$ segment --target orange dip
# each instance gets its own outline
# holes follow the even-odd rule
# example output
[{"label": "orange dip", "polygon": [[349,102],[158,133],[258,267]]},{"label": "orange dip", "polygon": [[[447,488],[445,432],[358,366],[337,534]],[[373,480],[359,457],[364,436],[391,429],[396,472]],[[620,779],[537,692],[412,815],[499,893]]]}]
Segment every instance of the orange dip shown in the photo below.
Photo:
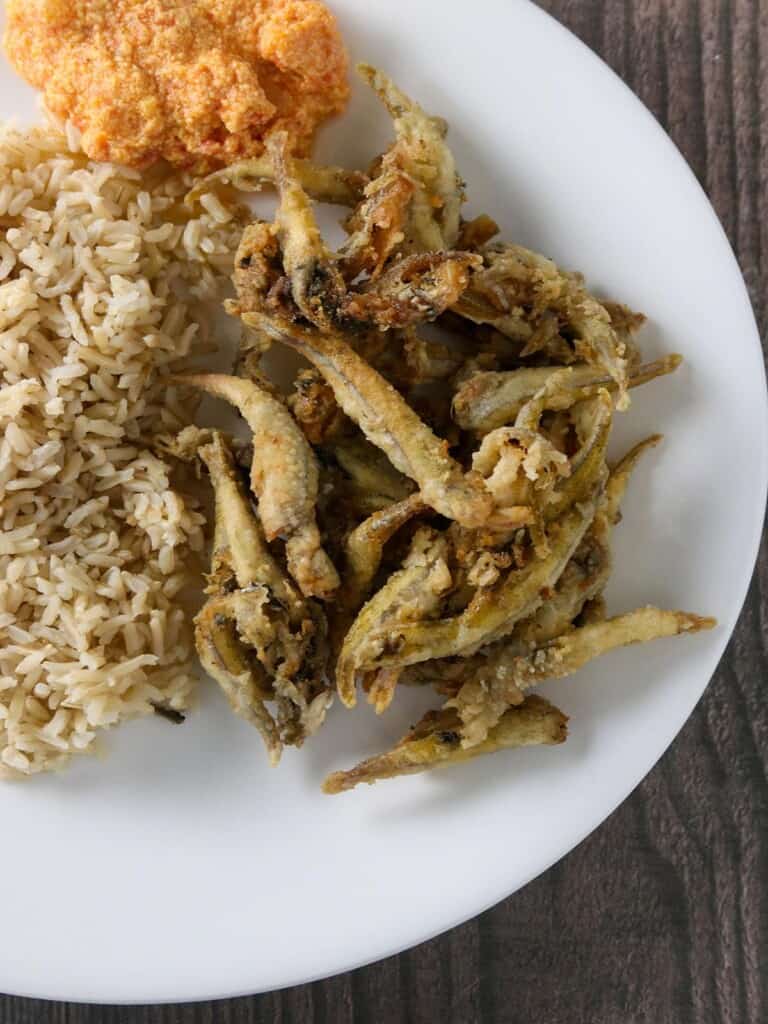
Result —
[{"label": "orange dip", "polygon": [[19,73],[43,92],[49,110],[70,121],[82,132],[83,149],[91,158],[142,167],[160,159],[201,172],[262,152],[264,135],[276,128],[287,130],[297,153],[307,153],[319,122],[343,109],[348,94],[346,53],[335,19],[319,0],[7,0],[6,54]]}]

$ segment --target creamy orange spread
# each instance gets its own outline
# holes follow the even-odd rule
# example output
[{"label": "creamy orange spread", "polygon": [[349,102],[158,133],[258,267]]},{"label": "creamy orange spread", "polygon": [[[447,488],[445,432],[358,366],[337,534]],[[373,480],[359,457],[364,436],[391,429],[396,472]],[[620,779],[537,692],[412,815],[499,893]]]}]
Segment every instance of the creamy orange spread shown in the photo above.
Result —
[{"label": "creamy orange spread", "polygon": [[335,19],[319,0],[7,0],[6,53],[19,73],[43,92],[49,110],[71,121],[82,133],[83,147],[91,158],[142,167],[160,158],[201,172],[262,152],[264,135],[276,128],[288,131],[297,152],[306,153],[319,122],[342,109],[348,94],[346,54]]}]

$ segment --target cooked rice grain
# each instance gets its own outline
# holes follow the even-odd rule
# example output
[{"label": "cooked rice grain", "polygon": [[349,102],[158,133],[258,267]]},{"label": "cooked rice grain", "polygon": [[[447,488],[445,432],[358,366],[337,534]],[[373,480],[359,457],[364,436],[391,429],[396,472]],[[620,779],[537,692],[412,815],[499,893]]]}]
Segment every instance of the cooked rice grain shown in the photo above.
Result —
[{"label": "cooked rice grain", "polygon": [[190,179],[155,175],[151,185],[133,170],[86,161],[70,133],[49,126],[24,133],[9,129],[0,131],[0,669],[0,776],[25,775],[60,766],[72,754],[90,749],[98,729],[151,710],[154,701],[178,710],[187,706],[195,679],[188,618],[177,602],[202,543],[202,518],[193,500],[175,489],[170,467],[145,446],[150,432],[177,430],[191,411],[165,379],[194,346],[207,343],[205,304],[221,296],[239,234],[239,215],[211,195],[190,211],[182,201]]}]

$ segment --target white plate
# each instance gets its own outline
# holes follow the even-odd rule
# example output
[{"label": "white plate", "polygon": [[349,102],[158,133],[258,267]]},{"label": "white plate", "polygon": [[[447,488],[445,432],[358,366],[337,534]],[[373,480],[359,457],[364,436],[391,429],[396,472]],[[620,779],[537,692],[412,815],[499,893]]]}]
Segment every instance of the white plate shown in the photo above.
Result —
[{"label": "white plate", "polygon": [[[689,715],[719,660],[741,607],[756,554],[766,490],[766,395],[759,341],[742,279],[721,227],[681,156],[641,104],[584,45],[531,5],[505,0],[458,4],[424,0],[393,9],[392,0],[335,0],[352,54],[385,67],[429,109],[447,117],[460,168],[469,183],[470,212],[490,211],[510,236],[586,272],[593,286],[650,314],[641,342],[649,357],[677,349],[687,360],[678,374],[634,393],[632,409],[620,422],[616,447],[663,430],[668,440],[636,472],[617,539],[610,605],[617,612],[648,602],[718,615],[721,625],[712,633],[614,653],[575,678],[545,689],[572,716],[570,740],[563,747],[503,753],[456,770],[382,784],[330,799],[318,791],[324,773],[388,745],[416,713],[410,700],[400,696],[388,715],[377,720],[365,703],[352,714],[336,708],[324,732],[301,752],[288,751],[279,770],[269,771],[258,739],[209,687],[199,712],[177,729],[159,720],[129,724],[108,737],[109,758],[80,760],[67,774],[0,788],[2,908],[0,990],[35,996],[104,1001],[186,1000],[257,991],[301,983],[392,954],[473,916],[538,875],[597,826],[648,772]],[[357,85],[351,109],[322,139],[321,156],[363,166],[388,138],[388,119]],[[30,94],[4,65],[0,70],[0,115],[32,114]]]}]

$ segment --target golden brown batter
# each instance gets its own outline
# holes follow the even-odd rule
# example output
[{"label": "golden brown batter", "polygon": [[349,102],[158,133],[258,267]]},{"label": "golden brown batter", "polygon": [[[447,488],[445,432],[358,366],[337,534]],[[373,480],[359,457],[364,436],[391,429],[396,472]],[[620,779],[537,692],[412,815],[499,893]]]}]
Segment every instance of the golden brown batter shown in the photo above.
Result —
[{"label": "golden brown batter", "polygon": [[93,158],[143,167],[160,158],[201,172],[262,151],[264,134],[275,128],[287,131],[293,148],[306,153],[319,121],[343,109],[348,93],[345,50],[334,17],[319,0],[7,0],[8,23],[4,43],[9,58],[21,75],[43,92],[50,111],[71,121],[83,132],[83,148]]}]

